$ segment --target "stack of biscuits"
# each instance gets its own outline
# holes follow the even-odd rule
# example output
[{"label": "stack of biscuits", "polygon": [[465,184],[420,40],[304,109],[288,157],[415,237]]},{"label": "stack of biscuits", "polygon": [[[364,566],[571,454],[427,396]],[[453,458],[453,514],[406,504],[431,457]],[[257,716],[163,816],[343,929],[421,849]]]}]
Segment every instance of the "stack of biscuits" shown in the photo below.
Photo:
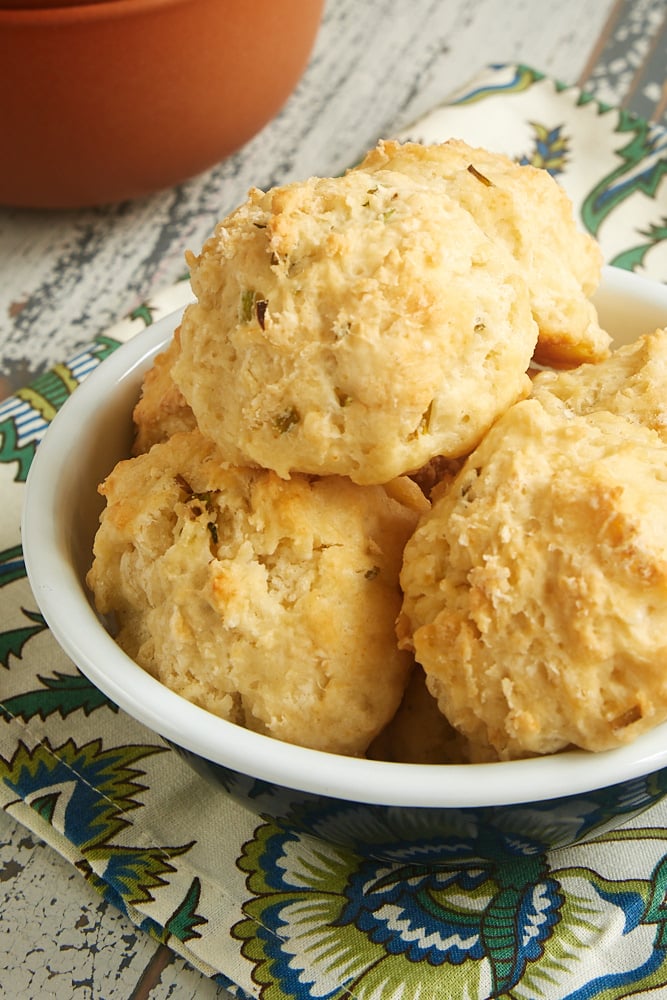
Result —
[{"label": "stack of biscuits", "polygon": [[591,301],[602,271],[596,242],[578,229],[568,198],[548,173],[454,140],[434,146],[383,141],[347,174],[250,192],[246,201],[219,224],[199,255],[188,255],[194,296],[172,341],[147,374],[134,414],[135,449],[99,487],[106,500],[88,579],[99,611],[116,619],[118,644],[145,669],[184,697],[230,721],[278,739],[333,753],[429,763],[509,759],[577,746],[598,751],[625,741],[667,717],[667,674],[661,677],[667,631],[667,413],[661,408],[667,333],[659,332],[613,354]]}]

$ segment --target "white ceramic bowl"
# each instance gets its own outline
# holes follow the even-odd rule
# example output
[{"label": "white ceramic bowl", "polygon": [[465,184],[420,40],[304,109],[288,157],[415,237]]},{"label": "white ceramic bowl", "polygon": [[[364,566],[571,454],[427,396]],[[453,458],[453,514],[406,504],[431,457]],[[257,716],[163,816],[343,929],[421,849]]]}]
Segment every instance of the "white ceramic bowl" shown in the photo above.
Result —
[{"label": "white ceramic bowl", "polygon": [[[480,765],[410,765],[351,759],[282,743],[223,721],[162,686],[121,651],[94,612],[84,581],[101,504],[95,488],[118,460],[129,453],[132,410],[144,371],[169,341],[181,315],[175,315],[150,327],[104,361],[63,406],[39,447],[29,475],[23,521],[23,543],[28,574],[37,602],[56,639],[88,678],[119,706],[179,749],[191,763],[255,811],[272,816],[276,821],[347,845],[374,856],[439,864],[458,864],[482,857],[504,858],[570,844],[637,814],[667,793],[667,725],[663,725],[622,749],[596,754],[574,751],[537,759]],[[619,345],[667,323],[667,287],[608,267],[596,299],[603,324]]]}]

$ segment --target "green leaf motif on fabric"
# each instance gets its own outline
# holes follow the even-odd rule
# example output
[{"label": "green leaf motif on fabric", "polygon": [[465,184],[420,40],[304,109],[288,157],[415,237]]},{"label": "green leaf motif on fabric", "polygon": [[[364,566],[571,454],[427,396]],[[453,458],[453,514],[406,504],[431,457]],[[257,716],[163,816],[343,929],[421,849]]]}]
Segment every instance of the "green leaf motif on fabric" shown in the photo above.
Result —
[{"label": "green leaf motif on fabric", "polygon": [[[5,699],[0,708],[0,714],[3,709],[7,715],[27,721],[37,716],[44,721],[50,716],[57,713],[64,719],[77,711],[82,711],[86,717],[100,708],[106,708],[115,713],[119,712],[117,706],[79,672],[68,674],[56,671],[52,677],[38,675],[37,679],[43,686]],[[0,634],[0,660],[2,660],[3,641],[10,633]]]},{"label": "green leaf motif on fabric", "polygon": [[667,858],[663,858],[654,870],[649,899],[644,915],[644,920],[658,925],[657,943],[663,948],[667,948]]},{"label": "green leaf motif on fabric", "polygon": [[570,143],[569,137],[564,133],[564,126],[560,125],[550,128],[540,123],[530,122],[534,135],[533,149],[531,153],[523,156],[517,161],[522,165],[528,165],[538,168],[545,169],[553,176],[558,176],[566,166]]},{"label": "green leaf motif on fabric", "polygon": [[610,261],[611,265],[629,270],[633,270],[643,265],[649,252],[667,239],[667,218],[662,225],[652,225],[645,231],[639,231],[641,235],[646,236],[646,242],[619,253]]},{"label": "green leaf motif on fabric", "polygon": [[201,895],[201,884],[197,876],[193,879],[184,896],[171,915],[164,922],[164,927],[155,920],[134,909],[131,901],[118,892],[118,887],[98,874],[87,859],[80,859],[75,865],[90,885],[109,903],[128,916],[140,929],[162,944],[167,944],[174,938],[183,942],[202,937],[195,928],[208,924],[208,920],[196,912]]},{"label": "green leaf motif on fabric", "polygon": [[182,901],[165,924],[165,930],[167,937],[172,935],[181,941],[187,941],[193,939],[200,938],[201,934],[195,929],[199,926],[206,924],[207,920],[201,916],[197,912],[201,894],[201,883],[199,878],[195,877]]},{"label": "green leaf motif on fabric", "polygon": [[5,669],[9,668],[11,656],[21,659],[23,648],[31,637],[46,630],[47,626],[41,614],[22,608],[22,613],[32,624],[13,629],[0,633],[0,663]]},{"label": "green leaf motif on fabric", "polygon": [[103,361],[121,346],[121,341],[102,333],[96,335],[94,345],[93,354],[101,361]]},{"label": "green leaf motif on fabric", "polygon": [[19,437],[14,420],[9,417],[0,422],[0,464],[16,464],[15,482],[26,482],[29,468],[35,454],[36,442],[31,441],[23,445],[19,445]]},{"label": "green leaf motif on fabric", "polygon": [[129,313],[128,318],[131,320],[140,320],[146,326],[152,325],[153,321],[153,314],[155,310],[155,307],[146,302],[142,302],[134,309]]},{"label": "green leaf motif on fabric", "polygon": [[663,133],[647,122],[633,116],[623,109],[613,112],[618,115],[618,123],[615,131],[621,135],[629,133],[631,137],[627,143],[616,151],[616,157],[621,161],[619,166],[600,179],[587,195],[581,206],[582,219],[589,232],[597,237],[603,223],[612,211],[637,192],[653,198],[662,179],[667,173],[667,160],[664,147],[665,142]]},{"label": "green leaf motif on fabric", "polygon": [[26,577],[25,565],[23,561],[23,554],[21,545],[10,546],[7,550],[0,551],[0,588],[8,585]]},{"label": "green leaf motif on fabric", "polygon": [[33,798],[31,802],[31,807],[44,819],[50,824],[52,824],[53,817],[57,806],[59,795],[58,791]]},{"label": "green leaf motif on fabric", "polygon": [[[126,906],[136,906],[154,901],[156,891],[168,884],[168,876],[176,870],[172,860],[188,852],[194,843],[164,846],[126,843],[133,825],[128,815],[141,807],[140,795],[149,788],[139,780],[147,773],[136,766],[142,760],[167,751],[167,747],[151,745],[130,745],[105,747],[99,738],[80,746],[72,739],[54,747],[45,739],[32,749],[19,741],[11,760],[0,759],[0,781],[21,801],[25,802],[71,842],[81,854],[79,866],[92,884],[103,889],[106,898],[118,898]],[[205,920],[196,913],[199,897],[198,886],[191,885],[183,901],[173,913],[169,932],[195,936],[195,927]]]}]

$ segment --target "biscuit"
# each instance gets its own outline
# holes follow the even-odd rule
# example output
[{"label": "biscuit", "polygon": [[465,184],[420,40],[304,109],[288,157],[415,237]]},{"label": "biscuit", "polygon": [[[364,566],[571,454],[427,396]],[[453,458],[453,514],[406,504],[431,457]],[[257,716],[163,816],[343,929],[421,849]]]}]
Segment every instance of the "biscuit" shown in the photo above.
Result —
[{"label": "biscuit", "polygon": [[340,754],[360,755],[393,715],[402,697],[412,664],[411,656],[397,648],[394,626],[401,602],[398,578],[403,547],[426,503],[418,487],[409,480],[384,487],[360,487],[341,477],[321,479],[297,476],[286,482],[267,470],[225,467],[214,445],[196,431],[176,434],[140,456],[119,463],[99,490],[107,498],[94,546],[94,561],[87,578],[99,612],[116,618],[118,642],[127,654],[164,684],[196,704],[224,718],[281,740]]},{"label": "biscuit", "polygon": [[405,549],[401,581],[405,597],[398,630],[402,648],[411,649],[427,674],[429,688],[448,720],[478,749],[477,757],[508,759],[555,752],[572,745],[597,752],[625,743],[667,718],[667,449],[655,431],[601,410],[582,418],[552,398],[547,408],[537,398],[519,402],[502,416],[450,486],[445,485]]},{"label": "biscuit", "polygon": [[667,330],[659,329],[652,333],[644,335],[634,342],[616,349],[609,358],[597,364],[586,364],[570,371],[542,371],[533,378],[533,393],[547,407],[551,396],[564,403],[569,411],[582,415],[603,411],[611,412],[654,430],[667,444]]},{"label": "biscuit", "polygon": [[367,174],[357,170],[337,178],[316,178],[267,191],[252,190],[246,202],[219,225],[198,256],[188,258],[196,302],[187,308],[181,326],[181,351],[172,369],[173,378],[193,411],[201,432],[215,442],[228,462],[270,468],[286,479],[293,473],[346,475],[359,484],[378,484],[422,467],[438,454],[454,458],[469,452],[507,406],[530,392],[527,370],[538,337],[525,284],[509,254],[485,235],[466,210],[447,195],[400,173]]},{"label": "biscuit", "polygon": [[396,714],[370,745],[366,755],[371,759],[408,763],[431,764],[458,764],[468,762],[469,755],[466,741],[449,723],[439,709],[436,699],[430,694],[422,668],[416,664]]},{"label": "biscuit", "polygon": [[482,230],[493,240],[501,244],[515,259],[529,286],[534,316],[540,329],[535,359],[539,363],[561,367],[599,360],[608,353],[610,338],[599,326],[596,310],[589,299],[601,280],[602,253],[595,240],[577,227],[569,197],[546,170],[516,163],[504,155],[473,147],[459,140],[451,140],[440,144],[426,145],[415,143],[382,142],[363,159],[359,168],[365,171],[397,171],[427,182],[443,185],[447,193],[471,214]]},{"label": "biscuit", "polygon": [[437,456],[419,470],[410,474],[410,478],[418,485],[426,497],[430,497],[434,490],[445,482],[451,482],[459,472],[467,456],[462,456],[457,459],[448,459],[442,456]]},{"label": "biscuit", "polygon": [[132,453],[136,455],[148,451],[153,444],[163,441],[176,432],[187,431],[196,428],[196,422],[191,409],[171,377],[171,369],[180,349],[180,329],[177,329],[169,346],[165,351],[157,355],[152,366],[147,371],[143,380],[140,398],[133,411],[133,419],[135,431]]}]

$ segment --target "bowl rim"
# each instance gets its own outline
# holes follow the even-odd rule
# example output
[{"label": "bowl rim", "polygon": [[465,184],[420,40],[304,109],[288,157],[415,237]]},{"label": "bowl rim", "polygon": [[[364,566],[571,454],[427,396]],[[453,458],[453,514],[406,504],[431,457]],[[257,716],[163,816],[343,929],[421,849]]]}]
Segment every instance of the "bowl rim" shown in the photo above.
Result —
[{"label": "bowl rim", "polygon": [[[575,750],[519,761],[453,765],[409,764],[352,758],[296,746],[238,727],[187,701],[145,672],[118,647],[99,619],[68,554],[68,537],[56,514],[66,486],[68,459],[76,452],[76,433],[85,432],[92,415],[100,412],[100,399],[114,395],[132,379],[136,380],[170,340],[183,312],[179,310],[134,336],[99,365],[74,392],[55,417],[36,451],[27,479],[21,524],[26,571],[39,607],[55,639],[88,679],[124,711],[169,741],[212,762],[285,788],[350,801],[385,806],[431,808],[478,808],[542,801],[579,795],[647,775],[667,766],[667,722],[659,725],[627,746],[598,753]],[[648,316],[663,319],[652,327],[667,324],[667,286],[616,268],[605,267],[596,301],[614,310],[619,303],[632,311],[646,307]]]}]

